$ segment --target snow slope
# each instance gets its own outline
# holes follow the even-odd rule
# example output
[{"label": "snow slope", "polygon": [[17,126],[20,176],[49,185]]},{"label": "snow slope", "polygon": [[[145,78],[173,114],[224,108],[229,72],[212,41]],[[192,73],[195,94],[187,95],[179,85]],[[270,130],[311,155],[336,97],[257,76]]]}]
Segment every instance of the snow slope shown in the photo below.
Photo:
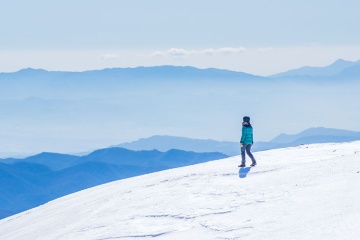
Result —
[{"label": "snow slope", "polygon": [[89,189],[61,198],[36,208],[0,221],[0,239],[32,239],[84,239],[88,240],[123,239],[199,239],[203,240],[212,239],[268,239],[324,239],[328,240],[337,239],[360,239],[360,141],[348,143],[303,145],[297,147],[254,153],[259,165],[254,168],[236,168],[240,161],[238,156],[226,159],[141,176],[114,182]]}]

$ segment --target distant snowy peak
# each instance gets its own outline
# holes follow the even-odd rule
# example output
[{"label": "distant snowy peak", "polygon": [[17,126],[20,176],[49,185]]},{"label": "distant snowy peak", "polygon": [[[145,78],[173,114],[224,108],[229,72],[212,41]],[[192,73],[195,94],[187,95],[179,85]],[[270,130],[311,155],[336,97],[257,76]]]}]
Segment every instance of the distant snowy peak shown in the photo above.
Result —
[{"label": "distant snowy peak", "polygon": [[336,76],[341,77],[341,73],[346,70],[351,68],[356,69],[360,69],[360,60],[355,62],[343,60],[344,59],[339,59],[330,65],[322,67],[313,67],[307,66],[296,69],[291,70],[281,73],[269,76],[269,77],[274,78],[278,78],[289,77],[287,78],[295,77],[299,78],[300,77],[327,77]]}]

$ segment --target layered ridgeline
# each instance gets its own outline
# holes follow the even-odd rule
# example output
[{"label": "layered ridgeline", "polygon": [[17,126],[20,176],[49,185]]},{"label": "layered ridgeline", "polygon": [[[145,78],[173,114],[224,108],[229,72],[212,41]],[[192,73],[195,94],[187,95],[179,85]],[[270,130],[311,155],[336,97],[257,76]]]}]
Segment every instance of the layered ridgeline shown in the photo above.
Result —
[{"label": "layered ridgeline", "polygon": [[32,208],[68,194],[112,181],[132,177],[163,170],[195,164],[226,157],[226,155],[214,152],[206,153],[199,153],[177,150],[170,150],[165,152],[161,152],[156,150],[148,151],[133,151],[121,148],[108,148],[95,151],[83,157],[62,154],[50,153],[43,153],[23,159],[4,159],[0,160],[0,180],[1,184],[0,193],[0,218],[6,217],[19,212]]},{"label": "layered ridgeline", "polygon": [[254,240],[303,239],[359,239],[358,214],[360,210],[360,203],[357,199],[360,195],[360,141],[348,143],[306,145],[290,148],[260,152],[255,155],[259,164],[254,168],[237,168],[240,158],[236,157],[160,172],[114,182],[89,189],[63,197],[41,206],[0,221],[0,236],[7,240],[44,239],[162,239],[250,239]]},{"label": "layered ridgeline", "polygon": [[232,83],[245,82],[249,80],[260,81],[266,78],[245,73],[212,68],[206,69],[200,69],[192,67],[168,66],[157,66],[155,67],[116,68],[78,72],[52,71],[30,68],[11,73],[0,73],[0,93],[3,98],[7,97],[12,99],[17,98],[37,97],[46,99],[51,98],[63,99],[74,98],[96,98],[109,96],[114,97],[121,93],[125,94],[127,91],[138,92],[140,93],[154,90],[171,89],[182,90],[205,84],[216,85],[221,82],[224,83]]},{"label": "layered ridgeline", "polygon": [[[47,153],[38,154],[30,157],[19,159],[10,158],[6,159],[0,159],[0,179],[4,186],[0,190],[0,218],[34,207],[61,196],[111,181],[137,176],[170,168],[189,165],[240,154],[239,143],[209,140],[194,139],[170,136],[155,136],[128,143],[125,143],[105,149],[98,150],[81,157],[67,154]],[[256,142],[253,146],[253,151],[258,151],[313,143],[342,142],[360,140],[360,133],[351,131],[325,128],[312,128],[293,135],[282,134],[268,142]]]},{"label": "layered ridgeline", "polygon": [[313,67],[307,66],[296,69],[291,70],[281,73],[276,74],[269,77],[276,78],[314,78],[323,79],[327,78],[334,79],[360,79],[360,60],[355,62],[343,60],[344,59],[339,59],[331,64],[327,66],[321,67]]},{"label": "layered ridgeline", "polygon": [[[81,72],[66,72],[35,69],[24,69],[14,73],[0,73],[0,111],[6,113],[0,120],[0,125],[4,126],[0,132],[0,148],[2,156],[23,156],[43,151],[58,152],[72,152],[83,151],[113,144],[119,140],[115,138],[122,135],[124,139],[136,139],[141,137],[162,134],[195,138],[228,139],[238,135],[243,114],[252,115],[259,139],[266,139],[279,133],[292,131],[295,124],[299,130],[311,126],[343,126],[349,129],[356,129],[358,125],[357,121],[360,113],[353,110],[358,108],[360,83],[358,73],[360,66],[357,62],[348,62],[340,60],[334,64],[316,69],[315,73],[297,72],[276,77],[262,77],[239,72],[217,69],[200,69],[191,67],[169,66],[107,69]],[[346,126],[339,122],[346,119]]]},{"label": "layered ridgeline", "polygon": [[[202,152],[212,152],[210,151],[220,152],[229,156],[240,155],[240,149],[239,142],[221,141],[198,139],[192,139],[183,137],[167,136],[162,136],[158,135],[147,138],[143,138],[138,140],[117,145],[114,147],[120,147],[135,150],[149,150],[156,149],[160,151],[167,151],[171,149],[179,149],[187,151]],[[303,144],[320,143],[326,143],[347,142],[356,140],[360,140],[360,132],[328,128],[318,127],[316,128],[311,128],[295,134],[281,134],[268,142],[262,142],[256,141],[251,149],[254,151],[259,151],[295,146]]]},{"label": "layered ridgeline", "polygon": [[[4,73],[0,73],[0,99],[24,99],[28,98],[53,99],[95,98],[106,97],[117,97],[119,93],[126,94],[128,91],[140,93],[153,92],[151,91],[176,90],[173,92],[192,93],[199,93],[206,85],[206,90],[211,93],[221,92],[225,90],[235,90],[240,91],[243,95],[250,88],[262,86],[262,93],[274,90],[280,85],[284,88],[290,83],[282,80],[295,79],[313,80],[316,85],[316,79],[321,80],[326,79],[335,84],[337,80],[354,80],[358,81],[360,77],[360,60],[356,62],[347,61],[340,59],[330,65],[322,67],[303,67],[285,72],[265,77],[246,73],[214,68],[203,69],[187,66],[163,66],[147,67],[125,68],[113,68],[98,70],[92,70],[80,72],[54,71],[49,71],[41,69],[35,69],[29,68],[20,70],[16,72]],[[266,87],[271,88],[266,91]]]}]

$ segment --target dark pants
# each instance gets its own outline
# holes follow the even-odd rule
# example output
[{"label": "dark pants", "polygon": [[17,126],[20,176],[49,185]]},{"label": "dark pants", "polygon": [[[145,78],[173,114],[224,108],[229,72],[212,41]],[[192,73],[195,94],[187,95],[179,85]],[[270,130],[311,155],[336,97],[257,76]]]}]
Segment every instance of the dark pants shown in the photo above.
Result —
[{"label": "dark pants", "polygon": [[241,151],[242,163],[245,164],[245,150],[247,154],[251,159],[252,161],[252,163],[256,163],[256,161],[254,157],[251,152],[251,148],[252,144],[243,144],[241,148]]}]

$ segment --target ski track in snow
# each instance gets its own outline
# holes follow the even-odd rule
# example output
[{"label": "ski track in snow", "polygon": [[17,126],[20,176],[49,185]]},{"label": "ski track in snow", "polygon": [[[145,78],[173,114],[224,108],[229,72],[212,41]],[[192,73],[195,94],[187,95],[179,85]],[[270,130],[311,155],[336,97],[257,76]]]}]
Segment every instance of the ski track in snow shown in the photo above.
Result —
[{"label": "ski track in snow", "polygon": [[250,240],[261,239],[360,239],[359,227],[360,217],[360,141],[350,143],[301,145],[297,147],[253,153],[259,163],[256,167],[244,169],[236,168],[240,161],[239,156],[181,168],[173,169],[114,182],[78,192],[53,201],[41,206],[0,221],[0,239],[35,239],[84,239],[88,240],[125,239],[205,239],[246,239]]}]

